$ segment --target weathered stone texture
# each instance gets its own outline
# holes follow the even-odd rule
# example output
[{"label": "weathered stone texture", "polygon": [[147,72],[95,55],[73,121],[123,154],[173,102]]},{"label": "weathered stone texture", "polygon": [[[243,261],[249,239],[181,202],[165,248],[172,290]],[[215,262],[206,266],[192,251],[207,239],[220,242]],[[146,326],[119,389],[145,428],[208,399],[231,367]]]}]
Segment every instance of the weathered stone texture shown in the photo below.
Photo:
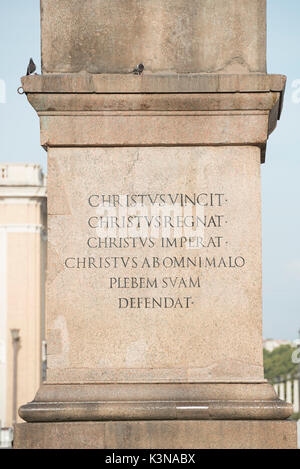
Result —
[{"label": "weathered stone texture", "polygon": [[131,73],[137,64],[144,63],[146,73],[194,73],[198,72],[223,73],[249,73],[266,71],[265,50],[266,27],[265,0],[117,0],[42,0],[42,53],[43,73],[69,73],[85,71],[92,73]]},{"label": "weathered stone texture", "polygon": [[30,424],[18,424],[15,429],[14,448],[19,449],[156,449],[290,449],[297,449],[296,422],[288,421],[230,421],[189,421],[109,422],[38,423]]}]

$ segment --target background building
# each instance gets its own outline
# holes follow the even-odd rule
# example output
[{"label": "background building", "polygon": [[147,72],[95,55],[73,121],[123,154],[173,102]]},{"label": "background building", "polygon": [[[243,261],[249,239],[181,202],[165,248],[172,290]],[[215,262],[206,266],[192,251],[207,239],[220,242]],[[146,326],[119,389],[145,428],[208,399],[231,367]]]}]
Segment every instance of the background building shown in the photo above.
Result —
[{"label": "background building", "polygon": [[46,179],[39,165],[25,164],[0,164],[0,422],[2,427],[9,427],[13,424],[18,407],[25,402],[31,401],[40,385],[42,374],[41,358],[42,354],[42,342],[44,338],[44,283],[46,256]]},{"label": "background building", "polygon": [[283,345],[289,345],[292,347],[297,347],[299,341],[297,340],[292,341],[286,340],[278,340],[270,339],[266,339],[263,341],[263,345],[264,349],[270,352],[271,352],[277,348],[282,346]]}]

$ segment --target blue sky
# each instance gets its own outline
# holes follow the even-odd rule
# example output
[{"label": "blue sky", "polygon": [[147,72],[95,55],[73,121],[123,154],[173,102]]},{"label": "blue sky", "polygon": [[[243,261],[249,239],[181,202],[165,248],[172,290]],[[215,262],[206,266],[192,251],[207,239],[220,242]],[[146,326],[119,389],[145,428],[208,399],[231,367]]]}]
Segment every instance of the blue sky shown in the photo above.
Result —
[{"label": "blue sky", "polygon": [[[278,126],[268,142],[266,163],[262,167],[263,235],[263,259],[264,337],[295,339],[300,328],[300,179],[300,160],[299,156],[300,144],[300,105],[293,102],[292,97],[294,90],[292,86],[293,81],[300,78],[300,59],[298,52],[300,41],[300,0],[268,0],[268,73],[278,73],[287,75],[288,79],[283,114]],[[0,162],[10,162],[14,161],[40,163],[46,171],[46,152],[39,146],[39,124],[37,115],[28,103],[25,96],[18,95],[16,91],[20,83],[20,77],[25,74],[29,58],[33,56],[39,74],[40,70],[40,45],[39,0],[0,0],[0,79],[6,83],[6,103],[0,103]]]}]

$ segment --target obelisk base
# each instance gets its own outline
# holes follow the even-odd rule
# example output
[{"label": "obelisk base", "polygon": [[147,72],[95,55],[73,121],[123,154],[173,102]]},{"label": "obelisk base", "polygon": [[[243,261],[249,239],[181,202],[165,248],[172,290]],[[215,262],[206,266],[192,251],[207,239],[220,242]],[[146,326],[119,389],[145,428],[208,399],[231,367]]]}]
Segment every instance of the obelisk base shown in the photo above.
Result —
[{"label": "obelisk base", "polygon": [[15,428],[14,449],[297,449],[297,436],[296,421],[281,421],[211,420],[187,421],[179,420],[177,421],[151,421],[87,422],[29,423],[17,424]]},{"label": "obelisk base", "polygon": [[48,422],[91,421],[182,420],[276,420],[284,420],[290,417],[294,411],[292,405],[279,399],[272,385],[266,382],[254,383],[204,383],[107,383],[70,385],[66,384],[43,384],[32,402],[22,406],[19,410],[19,416],[29,423]]}]

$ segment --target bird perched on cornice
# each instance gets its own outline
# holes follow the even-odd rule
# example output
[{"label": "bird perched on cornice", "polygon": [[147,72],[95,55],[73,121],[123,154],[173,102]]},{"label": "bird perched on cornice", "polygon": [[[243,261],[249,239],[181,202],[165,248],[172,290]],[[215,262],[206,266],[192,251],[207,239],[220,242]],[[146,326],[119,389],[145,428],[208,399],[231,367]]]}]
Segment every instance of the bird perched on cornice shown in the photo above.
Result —
[{"label": "bird perched on cornice", "polygon": [[141,62],[140,64],[136,66],[136,67],[133,71],[133,73],[137,75],[141,75],[143,73],[144,69],[144,66]]},{"label": "bird perched on cornice", "polygon": [[31,57],[27,68],[27,75],[29,75],[35,72],[36,70],[36,66],[32,58]]}]

